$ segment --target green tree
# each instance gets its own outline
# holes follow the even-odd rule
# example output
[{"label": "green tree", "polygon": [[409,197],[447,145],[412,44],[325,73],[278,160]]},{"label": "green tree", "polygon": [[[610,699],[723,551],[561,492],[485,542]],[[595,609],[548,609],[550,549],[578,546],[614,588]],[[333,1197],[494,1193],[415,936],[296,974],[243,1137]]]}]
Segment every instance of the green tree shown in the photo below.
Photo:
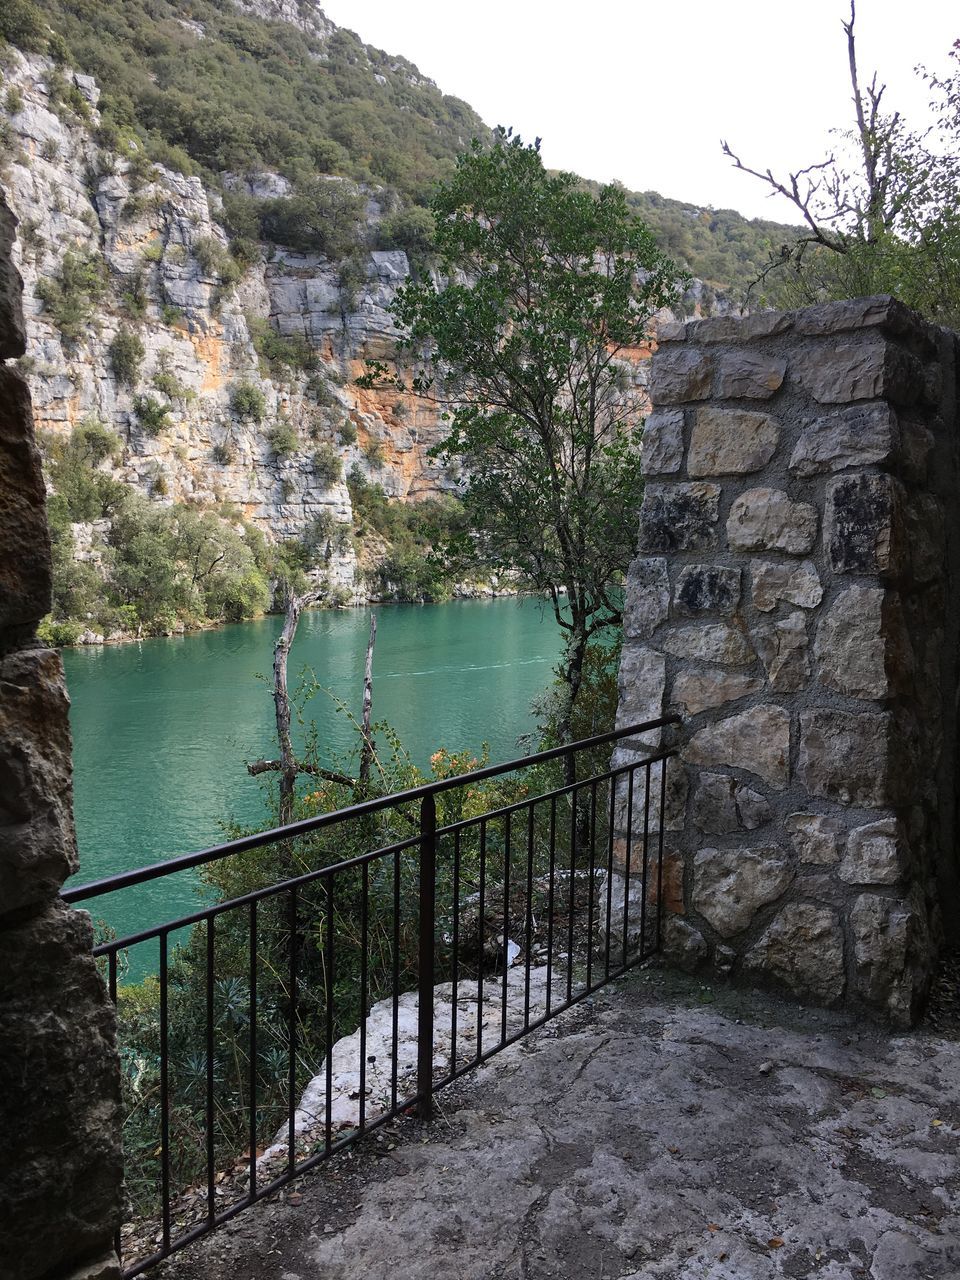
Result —
[{"label": "green tree", "polygon": [[[609,185],[592,194],[572,174],[546,172],[538,147],[500,130],[489,149],[475,142],[433,200],[435,242],[447,284],[410,283],[399,291],[392,311],[404,333],[400,352],[423,358],[426,367],[413,378],[413,390],[444,402],[450,429],[436,452],[464,463],[467,478],[464,500],[476,537],[461,542],[495,569],[518,570],[529,588],[548,594],[566,642],[558,673],[568,694],[556,728],[561,739],[568,737],[590,637],[621,622],[620,583],[636,546],[637,513],[642,493],[639,451],[640,404],[626,356],[647,338],[651,315],[676,297],[677,269],[657,248],[647,227],[629,212],[623,190]],[[386,368],[373,364],[364,382],[383,382]]]},{"label": "green tree", "polygon": [[922,131],[912,128],[899,112],[885,109],[886,87],[875,74],[864,84],[857,61],[855,0],[851,0],[849,21],[844,22],[854,117],[850,128],[835,130],[836,148],[825,160],[779,178],[770,170],[751,169],[725,141],[722,148],[737,167],[762,181],[796,206],[804,225],[792,242],[782,243],[760,275],[780,274],[789,284],[784,301],[803,305],[821,300],[890,293],[939,323],[960,324],[960,68],[957,64],[960,45],[953,47],[953,72],[943,80],[926,74],[938,119]]}]

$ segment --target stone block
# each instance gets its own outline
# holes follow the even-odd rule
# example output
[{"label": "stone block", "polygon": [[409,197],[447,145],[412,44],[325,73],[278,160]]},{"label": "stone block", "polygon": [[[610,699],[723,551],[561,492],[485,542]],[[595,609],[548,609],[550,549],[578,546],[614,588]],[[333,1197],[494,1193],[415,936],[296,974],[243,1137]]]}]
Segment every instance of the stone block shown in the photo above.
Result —
[{"label": "stone block", "polygon": [[929,494],[915,494],[904,505],[905,527],[905,537],[908,553],[909,575],[914,583],[921,584],[933,582],[945,572],[947,545],[944,511],[940,500]]},{"label": "stone block", "polygon": [[741,570],[737,568],[710,564],[696,564],[682,567],[677,583],[674,601],[676,611],[680,614],[690,616],[712,612],[726,615],[735,614],[740,604],[741,592]]},{"label": "stone block", "polygon": [[650,378],[650,396],[655,406],[659,406],[706,399],[710,396],[713,372],[713,362],[711,357],[691,345],[672,345],[658,349],[652,360]]},{"label": "stone block", "polygon": [[668,321],[659,325],[656,331],[656,339],[658,344],[685,341],[687,336],[687,326],[685,322],[679,321]]},{"label": "stone block", "polygon": [[811,551],[816,541],[819,525],[818,512],[808,503],[792,501],[784,491],[767,488],[757,488],[746,491],[733,502],[726,528],[730,549],[742,551],[778,551],[801,555]]},{"label": "stone block", "polygon": [[33,1280],[40,1276],[63,1275],[77,1260],[106,1254],[119,1221],[121,1203],[120,1096],[119,1068],[114,1048],[115,1019],[91,954],[92,932],[88,915],[70,910],[56,899],[15,926],[0,931],[0,968],[5,996],[0,1004],[0,1096],[17,1104],[4,1110],[4,1150],[17,1155],[5,1164],[3,1205],[0,1209],[0,1244],[5,1280]]},{"label": "stone block", "polygon": [[731,775],[704,772],[700,774],[692,806],[693,821],[700,830],[713,834],[729,834],[737,831],[756,829],[770,820],[772,811],[766,798]]},{"label": "stone block", "polygon": [[[663,715],[666,661],[664,655],[657,650],[635,645],[627,645],[622,651],[618,679],[617,728],[657,719]],[[650,747],[659,745],[660,731],[652,731],[642,739]]]},{"label": "stone block", "polygon": [[686,763],[709,767],[731,767],[754,773],[779,790],[789,781],[790,755],[790,715],[784,708],[775,705],[761,704],[738,714],[707,725],[695,733],[681,752]]},{"label": "stone block", "polygon": [[770,460],[776,451],[780,436],[780,426],[777,419],[766,413],[734,410],[709,405],[697,410],[693,427],[687,466],[690,477],[704,477],[745,474],[761,470]]},{"label": "stone block", "polygon": [[707,848],[697,853],[694,859],[692,905],[723,938],[730,938],[748,928],[761,908],[779,899],[793,880],[794,872],[778,847],[769,847],[722,850]]},{"label": "stone block", "polygon": [[34,442],[31,401],[26,382],[10,368],[0,367],[0,549],[0,630],[17,627],[29,627],[37,622],[51,609],[50,545],[45,506],[45,489],[38,450]]},{"label": "stone block", "polygon": [[844,826],[837,818],[818,814],[798,812],[789,815],[784,822],[784,827],[801,864],[831,866],[839,862]]},{"label": "stone block", "polygon": [[669,964],[677,967],[686,972],[695,972],[708,958],[709,948],[701,932],[682,917],[669,915],[663,920],[662,931],[662,953]]},{"label": "stone block", "polygon": [[836,573],[848,573],[894,575],[901,571],[903,558],[902,489],[893,478],[884,474],[859,473],[838,477],[827,485],[825,532],[832,570]]},{"label": "stone block", "polygon": [[19,358],[26,352],[26,333],[22,309],[22,280],[12,261],[12,249],[16,236],[17,221],[0,190],[0,360]]},{"label": "stone block", "polygon": [[748,640],[740,630],[725,623],[705,623],[698,626],[684,626],[668,632],[660,642],[666,652],[677,657],[733,666],[748,665],[755,661],[756,655]]},{"label": "stone block", "polygon": [[765,686],[761,678],[740,673],[714,669],[684,669],[675,677],[670,705],[682,709],[690,716],[758,692]]},{"label": "stone block", "polygon": [[764,665],[771,689],[778,693],[797,692],[806,687],[810,677],[810,667],[805,615],[799,610],[782,619],[762,624],[751,632],[755,647]]},{"label": "stone block", "polygon": [[858,897],[850,913],[850,929],[853,940],[858,992],[867,1003],[882,1010],[898,1026],[907,1027],[911,1025],[928,986],[931,955],[929,931],[925,908],[917,893],[909,899],[892,899],[873,894],[863,894]]},{"label": "stone block", "polygon": [[792,372],[804,387],[821,404],[843,404],[866,400],[886,399],[900,405],[912,405],[927,395],[922,365],[911,354],[877,335],[869,340],[851,340],[819,345],[797,353],[792,358]]},{"label": "stone block", "polygon": [[809,307],[793,314],[796,333],[814,336],[830,336],[837,333],[869,328],[884,328],[896,333],[904,332],[905,327],[914,328],[915,324],[906,308],[889,295],[879,295],[870,297],[824,303]]},{"label": "stone block", "polygon": [[[632,770],[632,784],[629,775],[624,774],[615,781],[614,825],[616,833],[625,838],[629,831],[631,842],[642,842],[645,831],[651,839],[660,831],[662,807],[664,831],[681,831],[684,827],[688,796],[687,772],[675,758],[667,762],[664,775],[660,761]],[[611,767],[617,769],[642,760],[642,754],[620,743],[614,752]],[[647,800],[647,777],[649,771],[649,808]]]},{"label": "stone block", "polygon": [[15,650],[0,661],[0,883],[0,914],[52,897],[78,865],[72,810],[72,769],[67,697],[60,655],[51,649]]},{"label": "stone block", "polygon": [[687,335],[691,340],[708,344],[731,341],[746,342],[787,332],[793,328],[794,316],[790,313],[768,311],[755,313],[741,317],[734,316],[716,317],[692,322],[687,325]]},{"label": "stone block", "polygon": [[798,777],[810,794],[848,805],[877,808],[891,803],[891,761],[890,744],[893,727],[891,713],[854,713],[825,708],[800,713],[800,745],[798,763]]},{"label": "stone block", "polygon": [[640,515],[639,550],[648,552],[705,550],[716,547],[720,492],[719,486],[700,482],[665,486],[647,485]]},{"label": "stone block", "polygon": [[856,885],[894,885],[905,872],[906,856],[905,838],[896,818],[891,816],[879,821],[855,828],[849,834],[844,855],[841,861],[838,874],[845,883]]},{"label": "stone block", "polygon": [[644,425],[641,447],[641,467],[645,476],[675,473],[679,471],[683,460],[684,440],[684,411],[680,409],[669,410],[662,409],[651,412]]},{"label": "stone block", "polygon": [[881,589],[855,586],[842,592],[821,619],[814,648],[818,674],[823,685],[847,696],[865,699],[884,699],[899,689],[907,689],[913,681],[914,660],[898,594]]},{"label": "stone block", "polygon": [[896,453],[899,434],[895,412],[887,404],[869,404],[849,407],[828,416],[818,418],[803,428],[790,460],[790,469],[796,474],[806,478],[819,474],[841,471],[849,468],[890,462]]},{"label": "stone block", "polygon": [[648,640],[669,614],[670,602],[670,592],[666,559],[639,557],[632,562],[627,576],[623,614],[624,634],[627,640]]},{"label": "stone block", "polygon": [[811,560],[797,564],[762,561],[753,565],[751,571],[753,604],[759,611],[771,612],[781,600],[806,609],[815,608],[823,599],[823,590],[816,567]]},{"label": "stone block", "polygon": [[787,366],[785,359],[760,352],[744,347],[723,354],[718,360],[714,393],[720,398],[768,399],[782,386]]},{"label": "stone block", "polygon": [[749,972],[769,974],[799,997],[827,1005],[836,1004],[843,997],[845,986],[843,939],[837,914],[830,909],[807,903],[791,903],[784,907],[745,956],[744,967]]}]

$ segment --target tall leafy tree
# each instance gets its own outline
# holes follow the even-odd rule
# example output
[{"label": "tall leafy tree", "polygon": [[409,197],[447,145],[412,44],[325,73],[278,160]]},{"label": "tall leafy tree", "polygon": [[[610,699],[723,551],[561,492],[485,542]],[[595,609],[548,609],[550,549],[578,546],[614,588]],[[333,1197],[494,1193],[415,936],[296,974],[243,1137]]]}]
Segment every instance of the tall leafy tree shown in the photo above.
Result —
[{"label": "tall leafy tree", "polygon": [[[639,455],[641,403],[631,361],[649,337],[650,317],[674,299],[679,272],[658,249],[648,228],[628,209],[624,191],[612,185],[591,194],[573,174],[546,172],[538,148],[501,129],[489,148],[476,142],[460,158],[453,178],[440,187],[432,204],[440,278],[409,283],[399,291],[392,309],[402,333],[401,359],[410,359],[413,390],[443,403],[449,431],[435,453],[464,467],[464,500],[474,533],[473,552],[489,566],[519,571],[528,586],[547,595],[567,640],[558,673],[568,695],[557,726],[561,739],[569,734],[571,713],[581,686],[585,652],[592,635],[621,622],[621,582],[635,548],[642,483]],[[384,365],[374,365],[364,381],[373,386],[387,375]]]}]

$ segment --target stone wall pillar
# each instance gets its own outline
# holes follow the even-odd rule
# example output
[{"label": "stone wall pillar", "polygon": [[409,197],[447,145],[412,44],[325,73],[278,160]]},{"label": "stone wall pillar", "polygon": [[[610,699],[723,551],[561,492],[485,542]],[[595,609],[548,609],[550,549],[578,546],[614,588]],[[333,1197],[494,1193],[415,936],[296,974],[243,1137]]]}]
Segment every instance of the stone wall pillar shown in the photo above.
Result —
[{"label": "stone wall pillar", "polygon": [[640,552],[629,573],[619,715],[622,724],[671,710],[683,715],[681,767],[675,768],[664,815],[671,897],[665,935],[669,955],[688,966],[703,963],[751,983],[770,982],[812,1002],[869,1006],[900,1026],[909,1024],[923,1003],[943,926],[958,926],[956,756],[960,589],[960,472],[958,468],[957,335],[931,327],[890,298],[872,298],[779,314],[676,324],[663,333],[651,369],[652,410],[643,441],[647,482],[641,515]]},{"label": "stone wall pillar", "polygon": [[0,194],[0,1148],[0,1271],[6,1280],[95,1280],[120,1276],[111,1240],[119,1222],[122,1174],[119,1135],[119,1075],[114,1042],[114,1014],[91,955],[92,931],[88,914],[66,908],[59,898],[60,885],[78,867],[72,809],[72,774],[68,703],[59,654],[39,645],[35,625],[50,610],[51,570],[44,487],[33,431],[30,396],[23,378],[4,362],[25,351],[19,278],[9,258],[16,223]]}]

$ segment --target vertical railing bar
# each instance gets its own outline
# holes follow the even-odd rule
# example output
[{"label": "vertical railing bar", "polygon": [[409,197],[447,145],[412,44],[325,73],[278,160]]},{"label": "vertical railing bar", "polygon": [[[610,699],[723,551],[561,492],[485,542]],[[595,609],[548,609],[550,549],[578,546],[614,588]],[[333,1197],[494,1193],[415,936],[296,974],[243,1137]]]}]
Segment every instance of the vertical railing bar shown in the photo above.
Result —
[{"label": "vertical railing bar", "polygon": [[645,783],[642,882],[640,938],[640,958],[645,955],[647,908],[649,893],[649,865],[648,858],[651,781],[651,767],[648,763],[645,768]]},{"label": "vertical railing bar", "polygon": [[334,947],[334,893],[333,874],[324,876],[326,921],[325,954],[326,986],[325,1030],[326,1065],[325,1080],[325,1114],[324,1143],[325,1151],[328,1155],[332,1144],[332,1077],[333,1073],[335,962]]},{"label": "vertical railing bar", "polygon": [[250,970],[249,989],[250,1011],[249,1056],[249,1194],[251,1199],[255,1198],[257,1181],[257,1037],[258,1033],[257,1012],[257,900],[250,901],[249,926],[249,952]]},{"label": "vertical railing bar", "polygon": [[549,830],[549,872],[548,895],[547,951],[546,1014],[550,1014],[552,996],[555,895],[556,850],[556,796],[551,796]]},{"label": "vertical railing bar", "polygon": [[609,814],[607,872],[606,916],[605,929],[605,979],[609,980],[611,968],[611,932],[612,910],[614,846],[614,837],[616,817],[616,787],[617,779],[612,776],[609,780],[610,803]]},{"label": "vertical railing bar", "polygon": [[502,931],[503,946],[502,950],[503,960],[503,977],[501,1003],[501,1042],[506,1041],[507,1035],[508,983],[509,969],[509,928],[511,864],[512,858],[511,835],[511,812],[504,815],[504,873],[503,896]]},{"label": "vertical railing bar", "polygon": [[214,1085],[214,1025],[215,955],[215,916],[207,918],[206,939],[206,1096],[205,1100],[207,1187],[207,1215],[209,1223],[213,1221],[216,1211],[215,1188]]},{"label": "vertical railing bar", "polygon": [[666,814],[666,777],[667,759],[663,758],[660,763],[661,771],[661,790],[659,824],[657,889],[657,920],[656,949],[658,953],[662,945],[662,924],[664,911],[663,900],[663,878],[664,838]]},{"label": "vertical railing bar", "polygon": [[628,945],[629,890],[630,882],[630,866],[632,859],[632,831],[635,776],[635,766],[631,766],[627,776],[628,781],[627,812],[625,844],[624,889],[622,939],[622,963],[625,968],[627,963]]},{"label": "vertical railing bar", "polygon": [[480,840],[479,861],[478,944],[479,948],[476,1021],[477,1061],[479,1062],[482,1051],[483,1031],[483,1003],[485,944],[485,891],[486,869],[486,838],[487,822],[485,818],[480,819]]},{"label": "vertical railing bar", "polygon": [[364,1130],[366,1117],[366,1057],[367,1040],[368,994],[369,896],[369,863],[364,860],[361,870],[361,940],[360,969],[360,1007],[359,1050],[360,1056],[359,1079],[359,1130]]},{"label": "vertical railing bar", "polygon": [[297,889],[295,885],[290,891],[289,914],[290,951],[289,990],[288,1077],[288,1170],[292,1177],[296,1167],[296,1132],[295,1127],[296,1099],[297,1024],[298,1002],[298,951],[297,946],[298,932]]},{"label": "vertical railing bar", "polygon": [[526,908],[525,933],[524,1017],[524,1028],[529,1029],[530,1018],[531,953],[533,944],[533,875],[535,802],[531,801],[528,809],[527,851]]},{"label": "vertical railing bar", "polygon": [[459,978],[459,915],[461,844],[459,827],[454,834],[453,875],[452,963],[451,1053],[450,1072],[456,1072],[457,1060],[458,1010]]},{"label": "vertical railing bar", "polygon": [[396,1110],[398,1098],[399,1013],[400,953],[400,897],[401,877],[400,854],[396,850],[393,855],[394,867],[393,900],[392,1012],[392,1037],[391,1060],[392,1071],[391,1084],[391,1109]]},{"label": "vertical railing bar", "polygon": [[418,1116],[424,1121],[432,1117],[433,1097],[434,1001],[435,972],[436,856],[436,801],[433,793],[429,793],[421,800],[420,815],[419,919],[418,978],[417,1105]]},{"label": "vertical railing bar", "polygon": [[159,1029],[160,1041],[161,1142],[162,1247],[164,1254],[170,1250],[171,1207],[170,1202],[170,1157],[169,1100],[168,953],[168,934],[164,932],[159,935],[160,1025]]},{"label": "vertical railing bar", "polygon": [[[108,976],[108,991],[110,1000],[116,1009],[117,1003],[117,951],[110,951],[107,958]],[[122,1257],[122,1243],[119,1225],[114,1234],[114,1247],[118,1257]]]},{"label": "vertical railing bar", "polygon": [[589,839],[588,923],[587,942],[586,983],[588,991],[592,989],[592,957],[594,910],[595,893],[594,888],[595,866],[596,822],[597,796],[597,780],[591,781],[590,804]]},{"label": "vertical railing bar", "polygon": [[575,880],[577,844],[577,803],[579,787],[575,786],[571,791],[570,860],[568,899],[567,948],[567,960],[566,997],[568,1004],[572,998],[573,982],[573,961],[575,918]]}]

